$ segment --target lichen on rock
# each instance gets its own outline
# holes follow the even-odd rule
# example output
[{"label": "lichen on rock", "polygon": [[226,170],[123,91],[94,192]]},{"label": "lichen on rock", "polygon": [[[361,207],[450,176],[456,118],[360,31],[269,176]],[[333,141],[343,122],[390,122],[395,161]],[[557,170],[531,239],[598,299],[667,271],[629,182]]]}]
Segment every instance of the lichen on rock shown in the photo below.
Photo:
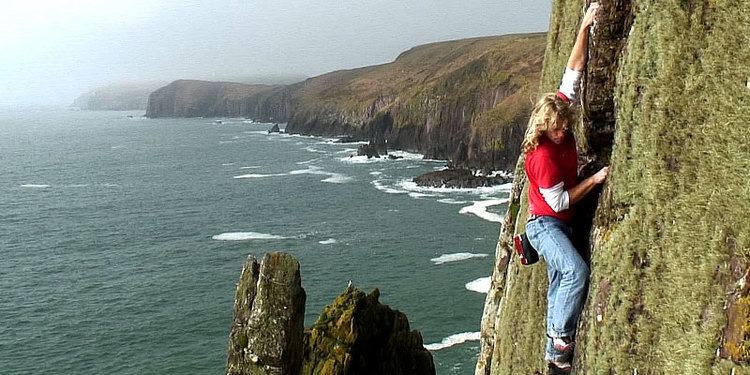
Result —
[{"label": "lichen on rock", "polygon": [[[734,288],[750,260],[750,184],[750,131],[750,91],[746,87],[750,57],[750,14],[747,2],[689,1],[601,1],[601,18],[593,33],[590,64],[584,84],[582,121],[576,133],[586,159],[611,164],[611,173],[589,219],[592,228],[584,234],[590,245],[581,250],[590,254],[592,271],[588,299],[579,325],[574,367],[577,373],[720,374],[750,372],[745,353],[749,347],[747,293]],[[483,319],[491,320],[493,332],[481,332],[484,339],[476,374],[532,373],[542,371],[547,280],[545,266],[519,267],[514,257],[510,263],[501,256],[496,261],[503,277],[494,277]],[[558,0],[554,2],[541,84],[542,91],[553,91],[558,84],[585,2]],[[506,229],[497,246],[508,246]],[[615,40],[606,40],[605,35],[617,36]],[[739,272],[730,271],[736,262]]]},{"label": "lichen on rock", "polygon": [[406,316],[402,313],[379,303],[379,292],[376,288],[369,295],[350,286],[330,305],[326,307],[312,328],[305,335],[305,362],[302,373],[306,375],[365,375],[369,374],[412,375],[435,374],[431,353],[424,348],[421,335],[418,331],[411,331]]}]

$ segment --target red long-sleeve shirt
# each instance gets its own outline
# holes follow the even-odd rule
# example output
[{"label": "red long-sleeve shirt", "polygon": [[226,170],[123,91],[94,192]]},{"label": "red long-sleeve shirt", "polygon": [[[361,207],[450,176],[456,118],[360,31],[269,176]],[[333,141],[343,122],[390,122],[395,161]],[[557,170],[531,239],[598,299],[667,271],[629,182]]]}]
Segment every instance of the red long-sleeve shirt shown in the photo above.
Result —
[{"label": "red long-sleeve shirt", "polygon": [[562,182],[562,189],[566,192],[577,184],[577,152],[575,139],[572,134],[567,134],[564,140],[559,146],[545,137],[541,137],[537,148],[526,155],[525,168],[530,184],[528,192],[529,196],[529,214],[539,216],[551,216],[570,223],[574,210],[570,207],[556,212],[543,196],[543,189],[552,189]]}]

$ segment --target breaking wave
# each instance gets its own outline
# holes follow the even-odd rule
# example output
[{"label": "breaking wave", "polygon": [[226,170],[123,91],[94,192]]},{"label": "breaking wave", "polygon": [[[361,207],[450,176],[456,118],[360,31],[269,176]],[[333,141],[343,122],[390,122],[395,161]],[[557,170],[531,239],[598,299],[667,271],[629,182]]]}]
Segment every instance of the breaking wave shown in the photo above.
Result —
[{"label": "breaking wave", "polygon": [[496,213],[489,212],[487,209],[489,207],[506,203],[510,200],[506,198],[507,199],[493,199],[481,201],[476,201],[470,206],[463,207],[459,211],[460,214],[473,214],[485,220],[492,222],[502,222],[503,216]]},{"label": "breaking wave", "polygon": [[491,285],[491,277],[483,277],[470,282],[465,284],[465,289],[472,291],[485,294],[489,292]]},{"label": "breaking wave", "polygon": [[431,261],[438,265],[451,262],[455,262],[475,258],[483,258],[488,256],[488,254],[480,253],[479,254],[475,253],[469,253],[461,252],[463,253],[446,254],[440,255],[442,256],[436,258],[432,258]]},{"label": "breaking wave", "polygon": [[440,343],[436,343],[424,345],[425,349],[432,351],[440,350],[460,344],[469,341],[479,341],[481,336],[480,332],[465,332],[463,333],[455,334],[448,337],[442,339]]},{"label": "breaking wave", "polygon": [[237,241],[260,240],[270,240],[285,239],[289,237],[285,237],[276,235],[253,232],[227,232],[212,236],[212,239],[216,240],[225,241]]}]

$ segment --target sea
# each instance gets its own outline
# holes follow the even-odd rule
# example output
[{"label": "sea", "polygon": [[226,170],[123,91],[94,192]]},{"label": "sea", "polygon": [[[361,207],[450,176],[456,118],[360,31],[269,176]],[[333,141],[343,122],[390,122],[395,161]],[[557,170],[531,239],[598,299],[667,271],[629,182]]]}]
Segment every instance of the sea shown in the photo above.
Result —
[{"label": "sea", "polygon": [[145,119],[142,112],[90,112],[60,108],[0,109],[0,373],[11,374],[224,374],[235,287],[246,257],[262,258],[269,251],[286,251],[300,261],[303,286],[307,294],[305,322],[308,327],[350,282],[366,292],[379,288],[381,302],[406,314],[412,329],[420,331],[436,365],[437,374],[473,374],[478,351],[480,323],[503,213],[506,209],[510,184],[478,189],[421,188],[411,181],[416,175],[445,168],[445,162],[402,151],[390,152],[401,159],[356,157],[357,143],[336,143],[337,139],[266,132],[273,125],[244,119]]}]

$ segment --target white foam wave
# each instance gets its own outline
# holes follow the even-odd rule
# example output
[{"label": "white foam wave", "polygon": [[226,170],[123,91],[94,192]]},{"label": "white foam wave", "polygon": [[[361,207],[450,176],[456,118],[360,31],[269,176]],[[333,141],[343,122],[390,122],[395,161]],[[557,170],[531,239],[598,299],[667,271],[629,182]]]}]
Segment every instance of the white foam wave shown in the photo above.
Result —
[{"label": "white foam wave", "polygon": [[443,254],[439,257],[430,259],[437,265],[451,262],[455,262],[475,258],[483,258],[488,256],[488,254],[480,253],[471,253],[461,252],[463,253]]},{"label": "white foam wave", "polygon": [[491,277],[483,277],[470,282],[465,284],[465,289],[472,291],[485,294],[489,292],[491,285]]},{"label": "white foam wave", "polygon": [[341,184],[344,183],[351,182],[353,179],[350,177],[339,174],[332,174],[331,177],[321,180],[322,182],[333,183]]},{"label": "white foam wave", "polygon": [[351,156],[341,157],[339,160],[345,163],[352,164],[364,164],[380,162],[387,160],[383,158],[369,158],[366,156],[349,155]]},{"label": "white foam wave", "polygon": [[236,241],[259,240],[269,240],[284,239],[288,237],[285,237],[276,235],[253,232],[227,232],[212,236],[212,239],[216,240],[225,241]]},{"label": "white foam wave", "polygon": [[390,194],[407,194],[408,192],[409,191],[400,190],[391,188],[386,186],[380,180],[376,180],[371,182],[375,187],[376,189],[384,192]]},{"label": "white foam wave", "polygon": [[337,154],[349,154],[354,152],[358,150],[356,149],[350,148],[346,148],[346,149],[335,152]]},{"label": "white foam wave", "polygon": [[356,145],[369,144],[369,142],[367,141],[346,142],[340,142],[339,139],[335,138],[330,138],[324,141],[318,142],[318,144],[333,145]]},{"label": "white foam wave", "polygon": [[371,171],[373,172],[369,172],[369,174],[375,176],[381,175],[384,174],[380,171]]},{"label": "white foam wave", "polygon": [[320,244],[326,245],[331,244],[335,244],[338,242],[337,240],[333,238],[328,238],[330,239],[319,241],[317,242]]},{"label": "white foam wave", "polygon": [[322,150],[316,149],[310,146],[308,146],[304,148],[306,151],[316,153],[327,153],[327,152]]},{"label": "white foam wave", "polygon": [[220,165],[225,166],[230,166],[236,164],[233,162],[229,162],[231,163],[223,163]]},{"label": "white foam wave", "polygon": [[234,179],[264,178],[267,177],[277,177],[291,175],[300,175],[304,174],[321,175],[329,176],[321,181],[323,182],[339,184],[349,182],[353,180],[352,178],[338,173],[322,171],[318,166],[308,166],[308,169],[294,170],[285,173],[269,174],[248,174],[233,176]]},{"label": "white foam wave", "polygon": [[389,154],[400,158],[397,159],[392,159],[385,155],[378,158],[367,158],[367,156],[360,156],[352,155],[340,158],[339,160],[345,163],[354,164],[362,164],[395,161],[393,162],[406,161],[414,161],[445,162],[431,159],[424,159],[424,155],[397,150],[395,151],[390,151]]},{"label": "white foam wave", "polygon": [[436,200],[441,203],[452,204],[464,204],[467,202],[465,201],[461,201],[450,198],[444,198],[446,199],[442,199]]},{"label": "white foam wave", "polygon": [[234,179],[239,179],[256,178],[273,177],[284,176],[287,174],[245,174],[243,175],[233,176]]},{"label": "white foam wave", "polygon": [[327,172],[320,170],[320,167],[314,166],[309,166],[308,169],[300,170],[294,170],[287,173],[290,175],[308,174],[325,175],[331,175],[332,173]]},{"label": "white foam wave", "polygon": [[403,189],[416,192],[431,193],[468,193],[486,196],[496,196],[500,193],[507,192],[512,188],[512,183],[487,187],[469,188],[432,187],[419,186],[417,183],[410,179],[405,179],[398,182],[397,185]]},{"label": "white foam wave", "polygon": [[491,206],[507,203],[510,200],[506,198],[507,199],[493,199],[481,201],[476,201],[470,206],[463,207],[459,211],[460,214],[473,214],[479,217],[488,221],[495,222],[502,222],[503,216],[496,213],[488,212],[487,208]]},{"label": "white foam wave", "polygon": [[41,184],[22,184],[21,187],[28,188],[49,188],[50,186],[51,185]]},{"label": "white foam wave", "polygon": [[253,169],[257,169],[262,167],[260,166],[246,166],[244,167],[240,167],[241,170]]},{"label": "white foam wave", "polygon": [[479,341],[481,336],[480,332],[465,332],[463,333],[455,334],[448,337],[442,339],[440,343],[436,343],[424,345],[425,349],[432,351],[440,350],[469,341]]},{"label": "white foam wave", "polygon": [[295,164],[300,165],[304,165],[309,164],[318,160],[320,159],[318,158],[314,158],[316,159],[312,159],[305,161],[300,162],[296,162]]}]

